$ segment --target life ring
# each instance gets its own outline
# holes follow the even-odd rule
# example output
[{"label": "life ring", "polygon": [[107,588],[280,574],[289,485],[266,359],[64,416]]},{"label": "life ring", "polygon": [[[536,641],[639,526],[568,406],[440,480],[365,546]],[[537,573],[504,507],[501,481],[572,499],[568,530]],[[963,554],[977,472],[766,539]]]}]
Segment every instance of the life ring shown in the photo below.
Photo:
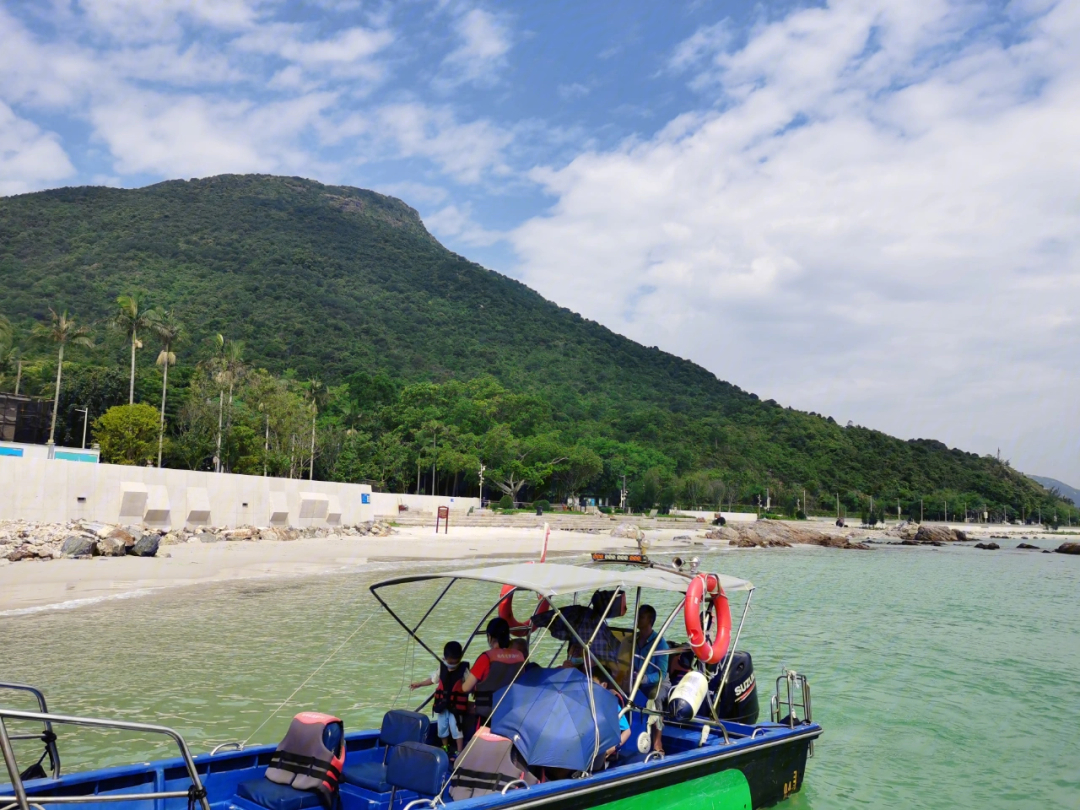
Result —
[{"label": "life ring", "polygon": [[[684,623],[691,647],[698,659],[709,665],[715,665],[721,662],[726,654],[730,643],[731,625],[731,616],[728,600],[716,576],[711,574],[699,574],[692,579],[687,589],[684,607]],[[705,614],[713,617],[712,623],[715,627],[715,639],[710,640],[706,631],[702,626],[702,603],[706,597],[710,600]]]},{"label": "life ring", "polygon": [[[521,622],[514,617],[512,603],[515,586],[507,584],[501,589],[498,616],[503,619],[509,624],[512,636],[520,637],[527,635],[531,627],[530,622]],[[550,604],[546,599],[541,597],[540,602],[534,613],[544,612],[552,609]]]}]

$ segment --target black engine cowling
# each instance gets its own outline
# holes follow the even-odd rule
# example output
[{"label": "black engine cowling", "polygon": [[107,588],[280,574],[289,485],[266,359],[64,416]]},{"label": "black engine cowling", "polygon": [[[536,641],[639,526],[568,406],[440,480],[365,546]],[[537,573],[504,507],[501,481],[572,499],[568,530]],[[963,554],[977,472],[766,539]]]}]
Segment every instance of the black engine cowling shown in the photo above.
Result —
[{"label": "black engine cowling", "polygon": [[759,714],[758,692],[751,655],[744,651],[733,651],[724,658],[719,667],[718,672],[710,682],[710,691],[714,693],[719,686],[730,658],[731,663],[730,672],[718,705],[717,716],[721,719],[751,725],[757,722]]}]

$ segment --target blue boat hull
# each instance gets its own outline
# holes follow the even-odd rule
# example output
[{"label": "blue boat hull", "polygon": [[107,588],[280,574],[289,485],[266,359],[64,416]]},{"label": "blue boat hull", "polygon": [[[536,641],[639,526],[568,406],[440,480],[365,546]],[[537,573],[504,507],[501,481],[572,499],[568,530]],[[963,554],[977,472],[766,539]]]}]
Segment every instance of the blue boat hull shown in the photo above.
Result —
[{"label": "blue boat hull", "polygon": [[[642,806],[640,800],[655,794],[649,806],[674,806],[672,790],[684,784],[695,799],[695,807],[720,810],[768,807],[801,789],[810,745],[823,731],[816,723],[790,728],[767,723],[754,727],[725,722],[731,739],[727,745],[715,730],[704,745],[699,745],[700,732],[665,728],[666,758],[609,769],[585,778],[544,783],[531,788],[452,802],[463,810],[486,808],[558,807],[567,810],[605,807],[632,808]],[[191,783],[182,758],[69,774],[57,780],[43,779],[24,782],[30,801],[36,796],[113,796],[187,790]],[[266,745],[242,750],[200,755],[194,760],[212,810],[267,810],[236,794],[239,784],[261,778],[276,746]],[[346,766],[381,759],[384,750],[378,747],[378,730],[346,734]],[[80,803],[74,807],[92,810],[188,810],[185,798]],[[341,796],[341,810],[390,810],[390,796],[345,784]],[[734,794],[729,790],[720,791],[720,775],[737,770],[748,791],[749,801],[723,799]],[[415,797],[399,792],[393,805],[396,810]],[[45,810],[68,810],[68,804],[44,803]],[[12,795],[11,785],[0,786],[0,795]],[[716,801],[709,801],[709,792],[716,787]]]}]

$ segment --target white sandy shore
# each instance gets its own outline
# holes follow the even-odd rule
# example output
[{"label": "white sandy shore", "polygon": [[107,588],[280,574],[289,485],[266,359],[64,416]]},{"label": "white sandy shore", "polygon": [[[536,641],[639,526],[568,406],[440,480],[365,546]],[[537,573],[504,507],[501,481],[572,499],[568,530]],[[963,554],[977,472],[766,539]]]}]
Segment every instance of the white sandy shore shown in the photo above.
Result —
[{"label": "white sandy shore", "polygon": [[[75,607],[108,598],[136,596],[164,588],[260,577],[308,575],[360,566],[373,561],[441,560],[517,556],[537,559],[542,541],[541,530],[510,528],[451,528],[449,533],[435,536],[431,528],[409,527],[387,537],[343,537],[309,538],[286,542],[245,542],[191,543],[161,547],[157,558],[127,557],[53,560],[44,562],[26,561],[0,567],[0,616],[51,608]],[[636,550],[635,542],[606,535],[552,530],[548,553],[588,552],[601,549]],[[669,530],[648,533],[653,548],[686,549],[687,542],[672,543],[671,538],[681,532]]]}]

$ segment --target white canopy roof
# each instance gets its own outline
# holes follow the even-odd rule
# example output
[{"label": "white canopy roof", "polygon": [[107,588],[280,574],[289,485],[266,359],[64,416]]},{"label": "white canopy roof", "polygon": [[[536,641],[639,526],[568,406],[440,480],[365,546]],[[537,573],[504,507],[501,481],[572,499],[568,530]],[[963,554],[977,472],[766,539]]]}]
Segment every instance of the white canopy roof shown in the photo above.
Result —
[{"label": "white canopy roof", "polygon": [[[441,578],[465,579],[512,585],[548,597],[620,587],[625,589],[642,588],[684,593],[689,582],[687,577],[676,573],[648,568],[628,568],[601,566],[581,566],[553,563],[515,563],[502,565],[404,577],[378,583],[377,587]],[[748,581],[725,575],[717,575],[725,591],[751,590],[754,586]]]}]

